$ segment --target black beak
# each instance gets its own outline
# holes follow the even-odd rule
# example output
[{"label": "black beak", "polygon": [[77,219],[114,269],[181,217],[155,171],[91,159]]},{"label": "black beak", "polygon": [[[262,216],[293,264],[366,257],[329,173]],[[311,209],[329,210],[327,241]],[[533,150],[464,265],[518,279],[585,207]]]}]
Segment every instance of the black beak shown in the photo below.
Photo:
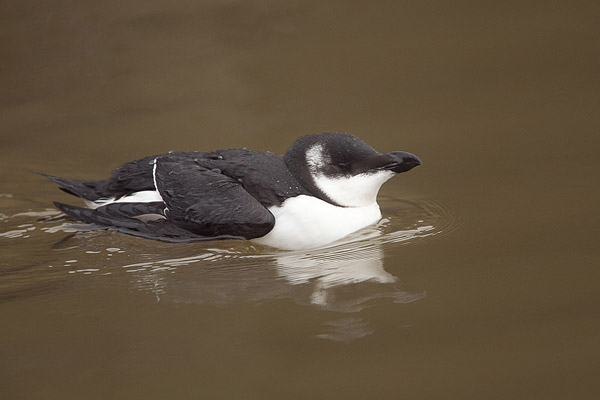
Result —
[{"label": "black beak", "polygon": [[422,164],[420,159],[415,155],[407,152],[399,151],[394,151],[388,153],[395,161],[385,166],[385,169],[398,173],[409,171],[413,168]]}]

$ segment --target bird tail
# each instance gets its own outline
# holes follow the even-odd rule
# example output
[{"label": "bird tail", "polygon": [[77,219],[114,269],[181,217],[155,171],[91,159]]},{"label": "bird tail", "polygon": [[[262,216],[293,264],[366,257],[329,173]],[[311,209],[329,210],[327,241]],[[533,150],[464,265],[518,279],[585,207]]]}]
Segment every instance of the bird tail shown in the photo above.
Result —
[{"label": "bird tail", "polygon": [[105,181],[80,181],[53,176],[42,173],[37,173],[37,174],[46,178],[57,184],[61,190],[72,195],[93,201],[102,197],[97,190],[100,183]]}]

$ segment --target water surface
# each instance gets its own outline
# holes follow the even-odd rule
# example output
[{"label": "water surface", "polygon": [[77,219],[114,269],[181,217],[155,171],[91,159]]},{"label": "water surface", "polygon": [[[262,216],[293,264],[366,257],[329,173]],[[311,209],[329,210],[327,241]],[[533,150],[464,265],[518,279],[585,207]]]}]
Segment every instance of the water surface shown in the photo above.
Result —
[{"label": "water surface", "polygon": [[[374,2],[176,1],[34,2],[1,3],[0,126],[0,399],[148,398],[345,399],[451,398],[598,399],[596,376],[600,368],[598,214],[599,51],[598,5],[594,2]],[[380,151],[404,150],[420,155],[423,165],[386,183],[380,193],[383,221],[327,248],[303,252],[284,252],[240,241],[193,244],[166,244],[104,231],[82,232],[52,207],[52,200],[78,203],[32,171],[83,179],[101,179],[126,160],[167,151],[244,147],[281,153],[301,134],[342,130],[359,136]]]}]

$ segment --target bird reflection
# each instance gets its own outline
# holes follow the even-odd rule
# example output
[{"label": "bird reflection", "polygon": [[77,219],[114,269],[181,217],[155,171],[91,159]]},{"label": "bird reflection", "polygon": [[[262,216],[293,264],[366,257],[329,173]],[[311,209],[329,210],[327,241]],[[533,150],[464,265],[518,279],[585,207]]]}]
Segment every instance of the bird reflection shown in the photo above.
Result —
[{"label": "bird reflection", "polygon": [[[388,299],[396,303],[409,303],[424,297],[425,293],[414,293],[404,289],[398,278],[385,270],[383,260],[382,233],[376,226],[348,238],[345,242],[323,249],[307,251],[247,254],[223,249],[209,249],[201,255],[154,262],[133,264],[125,266],[135,277],[132,285],[141,290],[152,292],[158,301],[189,303],[229,304],[242,302],[259,303],[269,300],[289,298],[299,304],[340,313],[353,313],[352,317],[339,318],[325,323],[325,331],[315,335],[320,338],[345,342],[354,340],[372,333],[372,329],[357,313],[369,306],[377,299]],[[425,235],[427,229],[418,229],[403,231],[396,236],[397,241],[407,240],[419,235]],[[201,268],[178,268],[185,265],[201,263]],[[176,270],[174,274],[163,273]]]},{"label": "bird reflection", "polygon": [[324,309],[341,312],[358,312],[365,308],[371,300],[378,298],[390,298],[397,302],[410,302],[422,297],[422,294],[411,293],[402,289],[398,278],[383,269],[383,261],[384,253],[381,244],[377,239],[381,234],[379,230],[373,229],[369,231],[363,231],[360,235],[361,241],[356,241],[357,237],[352,237],[346,242],[331,248],[318,250],[313,252],[295,252],[279,255],[274,260],[276,271],[290,286],[297,285],[304,285],[310,287],[309,294],[302,298],[296,298],[296,302],[308,304]]}]

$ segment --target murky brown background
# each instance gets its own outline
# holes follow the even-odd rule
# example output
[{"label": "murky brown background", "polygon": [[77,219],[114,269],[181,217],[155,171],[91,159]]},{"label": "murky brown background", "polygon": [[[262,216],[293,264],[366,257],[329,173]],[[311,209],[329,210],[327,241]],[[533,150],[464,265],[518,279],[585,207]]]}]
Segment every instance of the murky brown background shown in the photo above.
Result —
[{"label": "murky brown background", "polygon": [[[0,6],[0,393],[2,399],[172,399],[197,398],[250,399],[326,398],[337,399],[491,399],[600,399],[599,199],[600,7],[596,1],[431,2],[271,1],[63,1],[1,1]],[[339,248],[307,254],[276,252],[237,241],[194,245],[169,245],[100,231],[71,236],[50,201],[75,201],[30,170],[75,178],[102,178],[124,161],[163,151],[244,147],[282,152],[300,135],[324,131],[352,132],[382,151],[405,150],[419,154],[425,165],[386,183],[380,197],[386,221]]]}]

